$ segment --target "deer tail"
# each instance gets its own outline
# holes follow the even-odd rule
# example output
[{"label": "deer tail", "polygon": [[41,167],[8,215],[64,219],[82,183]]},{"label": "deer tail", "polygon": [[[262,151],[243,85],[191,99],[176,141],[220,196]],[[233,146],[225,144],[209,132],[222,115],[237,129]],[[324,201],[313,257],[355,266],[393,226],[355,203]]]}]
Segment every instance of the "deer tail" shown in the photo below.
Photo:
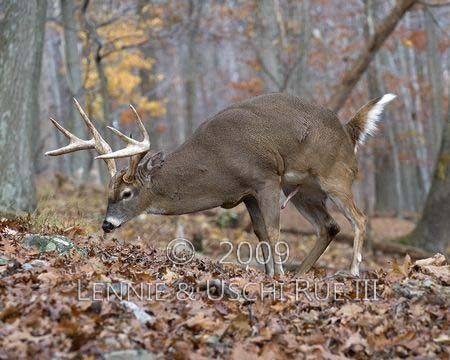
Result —
[{"label": "deer tail", "polygon": [[396,95],[390,93],[371,100],[359,109],[355,115],[350,120],[345,126],[345,129],[355,145],[355,151],[358,145],[363,145],[369,136],[375,135],[381,115],[386,104],[396,98]]}]

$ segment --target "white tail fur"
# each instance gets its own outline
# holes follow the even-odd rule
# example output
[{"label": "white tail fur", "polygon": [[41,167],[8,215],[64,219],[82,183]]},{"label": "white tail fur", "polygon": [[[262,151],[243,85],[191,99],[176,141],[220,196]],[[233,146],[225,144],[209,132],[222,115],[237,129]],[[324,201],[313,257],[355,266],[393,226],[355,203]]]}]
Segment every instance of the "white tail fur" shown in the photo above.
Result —
[{"label": "white tail fur", "polygon": [[384,95],[371,109],[367,114],[367,117],[365,125],[364,130],[360,135],[358,141],[358,145],[363,145],[366,140],[367,140],[368,136],[374,136],[378,128],[378,123],[380,119],[380,116],[386,104],[393,100],[397,96],[390,93]]}]

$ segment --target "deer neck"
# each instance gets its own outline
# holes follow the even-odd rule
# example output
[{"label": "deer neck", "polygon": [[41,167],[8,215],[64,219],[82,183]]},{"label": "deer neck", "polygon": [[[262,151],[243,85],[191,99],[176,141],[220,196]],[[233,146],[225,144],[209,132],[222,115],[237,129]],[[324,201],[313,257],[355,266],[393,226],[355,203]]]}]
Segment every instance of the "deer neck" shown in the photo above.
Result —
[{"label": "deer neck", "polygon": [[158,214],[175,215],[189,213],[214,207],[220,205],[220,201],[217,200],[216,196],[205,191],[208,182],[207,177],[207,168],[202,163],[201,156],[192,151],[184,151],[183,150],[173,152],[167,156],[162,167],[156,170],[152,176],[148,186],[150,193],[150,206],[147,213]]}]

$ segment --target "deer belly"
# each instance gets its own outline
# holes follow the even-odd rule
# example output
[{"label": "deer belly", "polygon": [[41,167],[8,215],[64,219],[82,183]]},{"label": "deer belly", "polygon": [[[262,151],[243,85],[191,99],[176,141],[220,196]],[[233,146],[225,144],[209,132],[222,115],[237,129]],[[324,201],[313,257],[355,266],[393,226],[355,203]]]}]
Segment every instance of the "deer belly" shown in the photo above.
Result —
[{"label": "deer belly", "polygon": [[309,174],[305,172],[293,171],[287,171],[283,176],[283,182],[288,185],[297,185],[304,181],[305,179],[309,177]]}]

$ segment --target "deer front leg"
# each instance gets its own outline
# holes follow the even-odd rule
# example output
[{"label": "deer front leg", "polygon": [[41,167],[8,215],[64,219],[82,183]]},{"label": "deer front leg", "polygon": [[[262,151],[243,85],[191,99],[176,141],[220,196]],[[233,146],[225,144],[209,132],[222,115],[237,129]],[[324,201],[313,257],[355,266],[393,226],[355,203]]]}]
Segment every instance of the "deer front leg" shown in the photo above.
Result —
[{"label": "deer front leg", "polygon": [[273,275],[284,274],[284,272],[280,256],[275,251],[275,247],[279,240],[280,232],[280,207],[279,203],[280,195],[280,188],[278,182],[266,186],[257,193],[256,198],[262,217],[265,226],[267,237],[267,246],[262,246],[270,249],[270,257],[268,263],[272,262],[273,266]]},{"label": "deer front leg", "polygon": [[[261,211],[257,202],[255,198],[247,198],[244,202],[246,206],[250,216],[252,222],[253,230],[258,239],[261,244],[269,244],[269,240],[264,221]],[[267,245],[262,245],[261,247],[262,251],[266,275],[273,276],[275,272],[271,254],[271,250]]]}]

